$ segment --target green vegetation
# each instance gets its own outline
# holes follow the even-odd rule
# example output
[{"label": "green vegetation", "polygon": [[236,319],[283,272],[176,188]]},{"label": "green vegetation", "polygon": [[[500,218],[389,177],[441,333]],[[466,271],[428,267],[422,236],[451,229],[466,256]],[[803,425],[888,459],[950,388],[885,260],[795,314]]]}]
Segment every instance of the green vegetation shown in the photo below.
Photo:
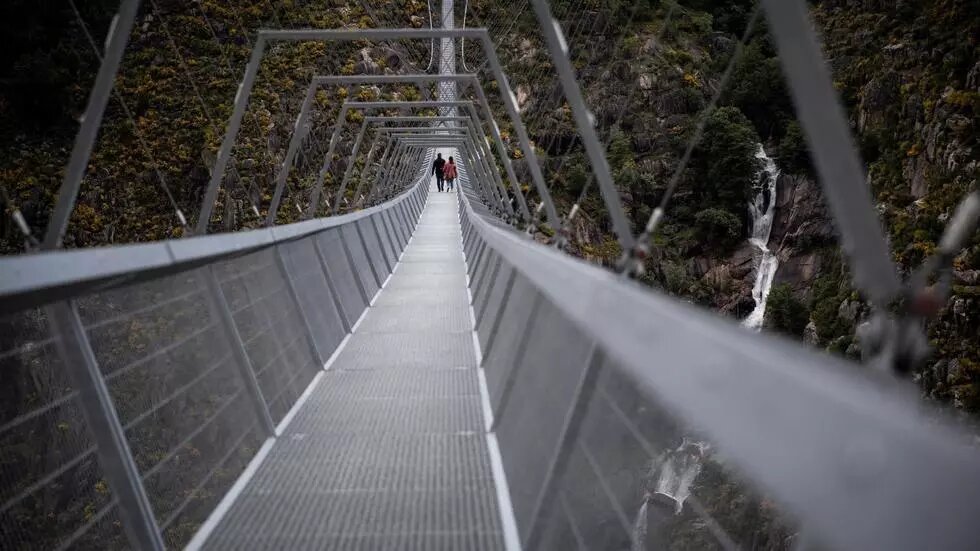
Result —
[{"label": "green vegetation", "polygon": [[762,163],[754,157],[760,139],[741,110],[732,107],[723,107],[710,114],[691,166],[696,175],[695,194],[700,205],[712,205],[741,217],[745,217],[746,205],[753,194],[753,189]]},{"label": "green vegetation", "polygon": [[788,284],[775,285],[771,290],[767,300],[764,327],[772,331],[798,337],[802,336],[809,319],[809,312],[805,305],[794,296],[792,287]]},{"label": "green vegetation", "polygon": [[825,254],[829,261],[822,274],[815,280],[811,290],[812,296],[810,302],[811,318],[814,324],[821,343],[825,344],[845,336],[849,336],[854,328],[850,322],[841,318],[839,314],[839,308],[842,302],[850,297],[849,274],[843,267],[840,261],[839,254],[835,251],[829,251]]},{"label": "green vegetation", "polygon": [[710,243],[722,250],[730,249],[743,239],[742,224],[740,219],[730,211],[718,208],[710,208],[698,212],[695,216],[695,221],[699,239],[705,242]]},{"label": "green vegetation", "polygon": [[812,175],[812,169],[806,142],[802,129],[797,121],[793,120],[786,127],[785,133],[779,143],[777,150],[776,160],[781,169],[792,174],[801,174]]}]

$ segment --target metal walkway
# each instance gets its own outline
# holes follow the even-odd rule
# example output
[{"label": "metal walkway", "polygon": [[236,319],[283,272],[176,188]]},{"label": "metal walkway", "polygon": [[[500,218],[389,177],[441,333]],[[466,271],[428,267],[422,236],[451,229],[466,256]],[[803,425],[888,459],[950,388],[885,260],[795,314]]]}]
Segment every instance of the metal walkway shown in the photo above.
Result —
[{"label": "metal walkway", "polygon": [[295,416],[206,543],[206,549],[503,549],[501,522],[487,442],[466,281],[455,193],[431,193],[414,235],[393,273],[354,329],[353,333],[300,405]]}]

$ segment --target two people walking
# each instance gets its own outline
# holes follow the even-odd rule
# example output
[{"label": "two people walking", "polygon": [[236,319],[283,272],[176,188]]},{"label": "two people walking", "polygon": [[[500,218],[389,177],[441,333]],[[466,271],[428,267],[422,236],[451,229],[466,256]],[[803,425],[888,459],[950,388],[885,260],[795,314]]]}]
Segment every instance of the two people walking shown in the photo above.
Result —
[{"label": "two people walking", "polygon": [[438,192],[448,191],[452,191],[454,187],[454,183],[458,175],[457,167],[452,156],[449,157],[448,162],[442,158],[441,152],[433,162],[432,169],[432,173],[436,176],[437,186]]}]

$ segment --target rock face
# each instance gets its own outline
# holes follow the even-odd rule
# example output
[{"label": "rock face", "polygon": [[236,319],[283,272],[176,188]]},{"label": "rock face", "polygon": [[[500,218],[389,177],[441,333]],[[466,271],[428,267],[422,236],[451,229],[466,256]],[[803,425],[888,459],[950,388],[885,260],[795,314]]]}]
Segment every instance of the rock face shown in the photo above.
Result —
[{"label": "rock face", "polygon": [[862,90],[862,101],[859,107],[859,118],[858,122],[859,130],[863,131],[870,126],[879,126],[885,123],[886,109],[898,102],[901,79],[897,72],[889,72],[879,78],[870,80]]},{"label": "rock face", "polygon": [[835,236],[832,221],[823,199],[819,186],[812,178],[804,176],[782,175],[777,186],[775,216],[769,245],[779,255],[780,265],[774,280],[775,284],[789,283],[794,289],[805,295],[815,278],[821,275],[821,256],[815,251],[818,247],[833,242]]},{"label": "rock face", "polygon": [[811,248],[815,245],[831,242],[835,237],[832,219],[822,197],[822,191],[816,181],[810,177],[789,175],[780,175],[780,181],[777,186],[775,218],[770,239],[780,251],[796,251]]},{"label": "rock face", "polygon": [[523,84],[517,85],[516,95],[518,110],[519,112],[523,112],[526,108],[528,101],[531,97],[532,92],[530,88]]}]

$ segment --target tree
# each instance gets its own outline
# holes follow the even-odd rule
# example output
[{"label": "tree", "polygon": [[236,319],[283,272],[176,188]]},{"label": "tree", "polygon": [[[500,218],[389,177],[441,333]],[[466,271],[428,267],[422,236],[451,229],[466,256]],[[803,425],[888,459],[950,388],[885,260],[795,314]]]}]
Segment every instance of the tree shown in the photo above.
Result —
[{"label": "tree", "polygon": [[748,17],[752,10],[753,4],[752,0],[688,0],[683,3],[691,8],[708,12],[713,17],[713,26],[715,30],[737,35],[741,33],[747,25]]},{"label": "tree", "polygon": [[763,36],[753,40],[745,47],[734,69],[729,87],[723,98],[724,104],[736,107],[742,111],[752,123],[759,134],[763,136],[781,136],[786,121],[792,119],[794,110],[786,89],[779,60],[770,50]]},{"label": "tree", "polygon": [[700,240],[709,247],[725,251],[729,250],[742,239],[742,222],[737,216],[728,211],[715,208],[709,208],[698,212],[695,216],[696,226]]},{"label": "tree", "polygon": [[747,203],[751,197],[762,163],[756,156],[759,138],[749,121],[737,108],[724,107],[710,113],[692,164],[693,172],[697,182],[695,193],[702,205],[744,215]]},{"label": "tree", "polygon": [[776,162],[783,171],[793,174],[808,174],[812,172],[812,167],[805,137],[801,127],[797,121],[793,120],[788,124],[784,135],[779,144],[776,154]]},{"label": "tree", "polygon": [[782,284],[773,287],[768,296],[764,321],[764,327],[769,330],[798,337],[802,336],[805,328],[809,321],[809,312],[805,305],[794,296],[792,288],[789,284]]}]

